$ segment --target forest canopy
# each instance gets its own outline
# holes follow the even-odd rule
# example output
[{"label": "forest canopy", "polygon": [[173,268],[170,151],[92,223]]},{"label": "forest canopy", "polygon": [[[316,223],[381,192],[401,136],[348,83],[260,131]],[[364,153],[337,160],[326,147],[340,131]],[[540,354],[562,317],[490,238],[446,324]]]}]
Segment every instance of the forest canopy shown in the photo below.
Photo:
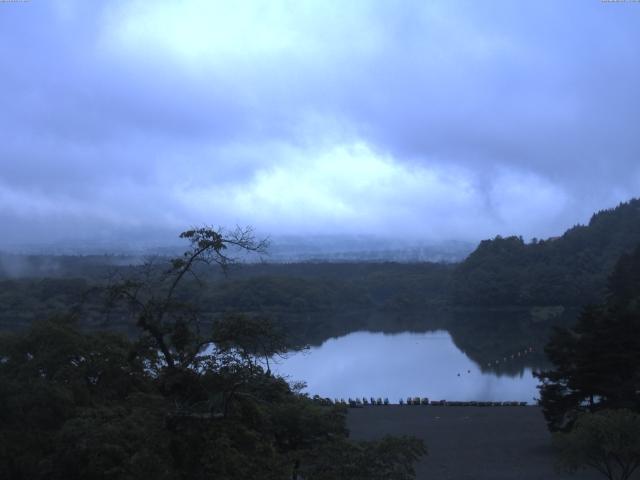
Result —
[{"label": "forest canopy", "polygon": [[534,239],[526,244],[522,237],[503,237],[482,241],[476,250],[454,270],[452,281],[452,298],[454,304],[480,306],[515,305],[524,306],[547,305],[579,306],[603,300],[606,289],[607,278],[620,256],[633,250],[640,242],[640,199],[633,199],[614,208],[595,213],[586,226],[578,225],[566,231],[562,236],[543,240]]}]

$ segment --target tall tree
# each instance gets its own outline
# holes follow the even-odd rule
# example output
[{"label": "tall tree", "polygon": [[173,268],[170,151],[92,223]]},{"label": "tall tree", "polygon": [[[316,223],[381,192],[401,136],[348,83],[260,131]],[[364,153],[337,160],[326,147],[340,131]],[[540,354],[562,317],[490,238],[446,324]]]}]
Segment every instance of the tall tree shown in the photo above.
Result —
[{"label": "tall tree", "polygon": [[211,227],[202,227],[188,230],[180,234],[180,238],[188,240],[190,247],[182,256],[171,259],[168,266],[156,264],[152,261],[147,262],[140,270],[137,278],[129,278],[115,282],[109,287],[110,301],[124,300],[136,320],[137,325],[143,332],[141,346],[146,348],[150,344],[160,352],[163,362],[170,368],[178,366],[190,366],[197,358],[198,354],[212,342],[211,337],[203,334],[200,328],[200,318],[194,307],[181,296],[181,290],[187,278],[191,277],[201,282],[197,268],[202,265],[218,265],[225,273],[230,265],[237,261],[236,255],[248,252],[265,253],[267,245],[267,240],[257,240],[251,228],[237,228],[229,232]]},{"label": "tall tree", "polygon": [[542,382],[540,387],[541,397],[540,402],[550,429],[557,430],[569,428],[581,412],[590,412],[610,408],[627,408],[640,411],[640,246],[632,253],[621,256],[609,280],[609,293],[605,304],[584,308],[574,328],[557,329],[545,351],[556,368],[536,374]]},{"label": "tall tree", "polygon": [[640,415],[625,409],[618,410],[607,410],[595,413],[584,414],[579,417],[573,429],[568,433],[559,432],[554,435],[554,444],[558,453],[559,466],[563,469],[574,472],[586,467],[594,469],[610,480],[628,480],[640,465]]}]

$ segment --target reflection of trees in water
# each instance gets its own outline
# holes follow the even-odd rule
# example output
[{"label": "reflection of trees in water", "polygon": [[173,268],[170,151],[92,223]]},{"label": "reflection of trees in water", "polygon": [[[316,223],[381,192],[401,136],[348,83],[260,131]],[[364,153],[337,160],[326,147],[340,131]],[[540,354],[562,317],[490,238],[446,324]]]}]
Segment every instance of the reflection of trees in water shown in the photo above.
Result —
[{"label": "reflection of trees in water", "polygon": [[[456,347],[477,364],[481,371],[511,376],[522,375],[526,368],[540,369],[548,366],[544,351],[544,347],[554,326],[566,326],[574,323],[577,312],[568,310],[552,319],[535,320],[529,309],[470,309],[446,311],[400,311],[369,309],[347,309],[340,312],[287,313],[283,312],[255,312],[256,315],[265,316],[282,326],[288,334],[290,342],[295,346],[319,346],[328,339],[341,337],[356,331],[378,332],[388,334],[407,332],[421,333],[438,330],[445,330],[449,332]],[[108,327],[134,336],[138,333],[131,330],[132,324],[125,318],[119,318],[117,312],[113,312]],[[217,312],[205,312],[201,328],[208,329],[212,320],[225,314]]]},{"label": "reflection of trees in water", "polygon": [[356,331],[380,332],[389,334],[407,332],[422,333],[437,330],[448,330],[456,347],[478,365],[481,371],[512,376],[522,375],[526,368],[540,369],[547,366],[544,347],[554,326],[571,324],[574,320],[576,311],[566,311],[555,319],[542,322],[533,320],[530,310],[526,309],[495,310],[483,309],[433,313],[413,312],[350,311],[329,315],[320,313],[299,315],[280,317],[295,344],[308,344],[312,346],[319,346],[330,338],[337,338]]},{"label": "reflection of trees in water", "polygon": [[[573,324],[577,312],[568,310],[552,320],[534,321],[529,309],[476,309],[445,311],[383,311],[371,309],[352,309],[336,313],[321,312],[301,313],[254,313],[258,315],[266,316],[285,329],[293,346],[297,347],[305,345],[319,346],[329,339],[341,337],[357,331],[365,331],[392,334],[405,332],[422,333],[438,330],[445,330],[449,332],[456,347],[477,365],[482,372],[511,376],[523,375],[527,368],[542,369],[549,366],[543,350],[554,327]],[[111,322],[109,327],[134,336],[138,333],[129,330],[130,322]],[[210,321],[202,321],[202,328],[210,329]],[[225,314],[211,314],[209,320]]]},{"label": "reflection of trees in water", "polygon": [[529,309],[472,309],[452,311],[447,327],[456,346],[480,367],[481,371],[513,376],[522,375],[526,368],[541,369],[549,364],[543,349],[554,326],[565,325],[574,322],[576,312],[570,310],[564,311],[554,318],[544,321],[536,321]]},{"label": "reflection of trees in water", "polygon": [[448,329],[456,346],[480,367],[481,371],[514,376],[523,374],[526,368],[540,368],[546,365],[546,358],[544,354],[544,346],[551,330],[550,325],[531,322],[529,310],[498,311],[494,310],[476,310],[453,313]]},{"label": "reflection of trees in water", "polygon": [[291,315],[282,316],[281,320],[284,324],[292,342],[296,345],[307,344],[311,346],[319,346],[329,339],[341,337],[357,331],[366,331],[376,333],[390,334],[406,332],[420,333],[442,329],[447,329],[449,314],[440,313],[426,314],[422,312],[395,312],[372,310],[355,310],[332,314],[323,313]]}]

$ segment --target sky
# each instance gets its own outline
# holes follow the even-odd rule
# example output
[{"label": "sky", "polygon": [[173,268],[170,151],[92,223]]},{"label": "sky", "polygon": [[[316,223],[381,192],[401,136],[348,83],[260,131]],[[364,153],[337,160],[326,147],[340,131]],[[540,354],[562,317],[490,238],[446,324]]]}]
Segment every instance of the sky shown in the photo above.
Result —
[{"label": "sky", "polygon": [[453,0],[439,1],[171,0],[32,0],[0,4],[0,246],[109,238],[162,238],[193,225],[250,225],[265,235],[368,235],[436,240],[451,239],[472,240],[514,234],[528,238],[558,235],[576,223],[586,223],[593,212],[640,195],[640,2]]}]

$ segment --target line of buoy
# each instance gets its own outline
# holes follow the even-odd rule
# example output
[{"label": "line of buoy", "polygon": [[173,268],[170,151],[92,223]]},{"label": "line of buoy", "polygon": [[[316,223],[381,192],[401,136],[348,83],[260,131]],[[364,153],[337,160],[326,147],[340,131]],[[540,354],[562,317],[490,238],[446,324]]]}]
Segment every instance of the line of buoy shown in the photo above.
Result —
[{"label": "line of buoy", "polygon": [[[534,352],[534,348],[531,346],[521,351],[517,352],[508,356],[503,357],[502,362],[503,364],[510,360],[516,359],[518,358]],[[488,362],[487,367],[497,366],[500,365],[501,361],[502,360],[498,359],[492,362]]]},{"label": "line of buoy", "polygon": [[[457,401],[439,400],[433,401],[426,397],[407,397],[406,399],[400,398],[397,405],[404,406],[420,405],[425,406],[464,406],[487,407],[520,406],[526,406],[529,402],[507,401],[502,402],[480,401]],[[324,406],[331,406],[335,405],[356,408],[361,408],[367,406],[387,406],[391,404],[388,398],[377,398],[371,397],[367,399],[366,397],[352,399],[336,398],[335,399],[325,398],[315,395],[312,400]]]}]

